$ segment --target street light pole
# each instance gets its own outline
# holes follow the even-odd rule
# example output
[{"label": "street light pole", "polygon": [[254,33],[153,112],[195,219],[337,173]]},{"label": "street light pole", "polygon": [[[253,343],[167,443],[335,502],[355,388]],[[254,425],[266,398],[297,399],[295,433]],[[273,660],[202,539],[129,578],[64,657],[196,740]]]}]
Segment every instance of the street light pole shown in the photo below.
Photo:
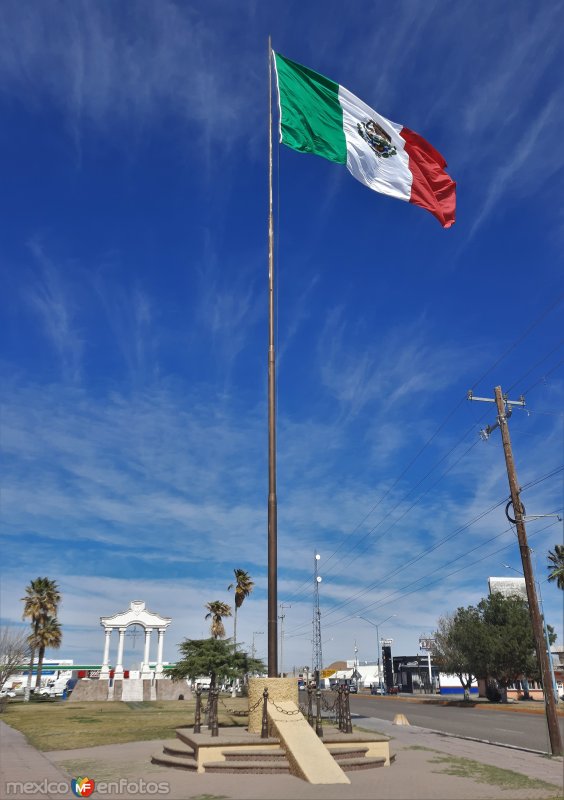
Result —
[{"label": "street light pole", "polygon": [[255,657],[256,652],[255,647],[255,636],[258,635],[262,635],[265,633],[262,631],[253,631],[252,636],[252,644],[251,653],[253,660]]},{"label": "street light pole", "polygon": [[284,621],[285,617],[284,608],[291,608],[291,604],[280,603],[280,609],[281,613],[279,617],[281,621],[280,630],[280,677],[284,677],[283,668],[284,670],[283,661],[283,651],[284,629]]},{"label": "street light pole", "polygon": [[382,683],[380,663],[380,658],[381,652],[379,632],[379,626],[386,622],[390,619],[397,616],[396,614],[392,614],[387,618],[377,623],[372,622],[371,620],[361,615],[355,615],[359,618],[370,624],[377,629],[377,646],[378,647],[377,654],[378,682],[378,686],[380,690],[382,687]]}]

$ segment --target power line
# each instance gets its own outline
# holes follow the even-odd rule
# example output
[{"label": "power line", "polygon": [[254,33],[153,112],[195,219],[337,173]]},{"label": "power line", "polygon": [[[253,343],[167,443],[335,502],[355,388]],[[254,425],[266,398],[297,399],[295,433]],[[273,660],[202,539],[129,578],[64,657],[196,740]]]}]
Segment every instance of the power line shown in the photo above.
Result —
[{"label": "power line", "polygon": [[533,321],[527,328],[504,352],[482,375],[470,388],[474,390],[481,381],[495,369],[518,345],[522,343],[527,336],[564,300],[564,292],[550,305],[542,312],[540,316]]},{"label": "power line", "polygon": [[[564,340],[561,340],[552,350],[536,363],[523,375],[514,383],[508,387],[507,392],[510,393],[514,389],[517,384],[525,378],[552,355],[556,351],[561,348],[564,343]],[[561,361],[558,366],[564,362]]]},{"label": "power line", "polygon": [[[393,483],[380,498],[349,533],[341,539],[340,543],[327,558],[327,564],[332,560],[348,541],[389,495],[413,465],[446,425],[465,401],[465,397],[458,402],[398,476]],[[520,344],[527,338],[530,334],[564,299],[563,293],[537,317],[525,330],[481,376],[472,386],[472,390]],[[398,505],[431,474],[434,469],[469,435],[465,434],[453,448],[441,459],[434,466],[375,526],[353,545],[353,549],[357,548],[363,541],[375,531]],[[564,344],[564,339],[556,347],[551,350],[516,381],[514,386],[528,375]],[[306,580],[290,595],[289,599],[293,599],[301,594],[310,581]],[[527,390],[525,394],[531,391],[536,385],[559,367],[564,362],[560,363],[547,373]],[[334,566],[327,569],[326,574],[330,574]],[[366,551],[365,547],[356,557]],[[379,540],[381,535],[373,543]],[[346,564],[352,563],[353,559]]]},{"label": "power line", "polygon": [[[408,596],[413,593],[428,588],[436,583],[468,569],[480,563],[498,553],[513,547],[515,543],[511,542],[497,550],[489,552],[473,562],[464,565],[446,574],[440,576],[436,579],[422,586],[416,586],[409,591],[405,591],[419,582],[423,578],[419,578],[394,590],[377,601],[370,604],[359,609],[362,613],[369,610],[373,611],[393,601],[396,595],[401,594],[402,597]],[[504,534],[513,531],[513,526],[510,526],[500,533],[459,556],[455,560],[465,557],[478,548],[490,543]],[[333,627],[353,619],[355,615],[349,615],[341,619],[327,623],[326,627]],[[548,529],[559,523],[557,519],[537,531],[533,532],[530,536],[531,539]],[[424,577],[427,577],[444,568],[444,564],[427,573]]]},{"label": "power line", "polygon": [[[386,583],[399,572],[403,571],[419,561],[464,531],[507,502],[507,496],[503,499],[478,514],[468,522],[459,527],[430,547],[424,550],[407,562],[401,564],[384,578],[378,579],[360,591],[333,606],[325,615],[325,619],[377,587],[381,586]],[[564,464],[542,476],[528,482],[521,487],[521,491],[532,488],[564,471]],[[300,631],[304,624],[294,629],[294,631]]]},{"label": "power line", "polygon": [[523,394],[527,394],[531,392],[536,386],[542,382],[550,375],[558,369],[563,363],[564,365],[564,360],[562,360],[557,364],[549,371],[542,376],[534,383],[530,386],[528,388]]}]

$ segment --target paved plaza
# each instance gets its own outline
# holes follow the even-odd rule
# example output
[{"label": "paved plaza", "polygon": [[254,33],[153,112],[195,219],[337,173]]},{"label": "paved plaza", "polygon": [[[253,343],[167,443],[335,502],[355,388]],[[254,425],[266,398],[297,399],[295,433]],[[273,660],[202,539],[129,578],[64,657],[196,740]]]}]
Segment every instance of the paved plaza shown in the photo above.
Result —
[{"label": "paved plaza", "polygon": [[[393,737],[392,750],[397,756],[392,767],[348,773],[352,784],[313,786],[289,775],[200,775],[150,764],[151,754],[163,746],[164,741],[151,741],[42,753],[28,744],[21,733],[0,722],[2,781],[0,787],[0,797],[17,799],[29,797],[57,800],[74,796],[70,784],[72,778],[85,777],[93,779],[96,786],[92,798],[139,798],[164,797],[174,800],[310,800],[388,800],[524,800],[556,799],[562,796],[563,760],[549,758],[533,753],[445,736],[418,727],[398,727],[383,720],[362,720],[365,727],[371,727]],[[547,784],[514,787],[500,784],[487,767],[500,767],[518,775]],[[14,791],[14,783],[21,784],[22,791]],[[465,774],[448,774],[462,769]]]}]

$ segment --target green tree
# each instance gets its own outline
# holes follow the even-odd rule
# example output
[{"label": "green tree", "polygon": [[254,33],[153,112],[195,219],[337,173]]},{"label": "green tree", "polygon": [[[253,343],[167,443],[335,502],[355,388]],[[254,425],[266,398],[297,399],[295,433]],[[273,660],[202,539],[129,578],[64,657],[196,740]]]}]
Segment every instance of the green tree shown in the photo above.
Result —
[{"label": "green tree", "polygon": [[209,639],[198,640],[194,639],[185,639],[179,646],[182,657],[170,672],[173,679],[182,679],[187,677],[192,680],[209,675],[211,687],[215,687],[219,681],[230,680],[240,677],[249,672],[264,671],[264,665],[260,660],[250,658],[247,653],[240,651],[234,651],[231,640],[213,637]]},{"label": "green tree", "polygon": [[43,664],[46,648],[58,649],[62,641],[62,632],[60,623],[56,617],[47,617],[41,621],[41,625],[36,635],[35,646],[38,650],[38,660],[37,671],[36,688],[40,688],[42,674]]},{"label": "green tree", "polygon": [[464,700],[470,700],[470,691],[472,683],[479,674],[485,672],[485,652],[486,648],[482,623],[477,608],[458,608],[455,614],[440,617],[437,624],[437,629],[433,635],[433,644],[432,651],[433,657],[443,673],[456,675],[459,679],[464,691]]},{"label": "green tree", "polygon": [[556,581],[558,589],[564,590],[564,545],[556,544],[554,550],[548,552],[548,558],[549,564],[547,568],[549,572],[548,580],[551,582]]},{"label": "green tree", "polygon": [[254,586],[254,582],[251,578],[248,572],[242,569],[234,569],[235,582],[228,585],[228,591],[234,588],[235,594],[234,632],[234,650],[237,646],[237,614],[238,610],[242,605],[245,599],[249,596],[252,591]]},{"label": "green tree", "polygon": [[468,698],[472,676],[488,680],[493,679],[500,688],[503,701],[507,702],[507,686],[519,679],[538,677],[538,671],[533,634],[528,605],[521,597],[504,597],[499,593],[495,593],[481,600],[477,607],[459,608],[454,615],[440,618],[434,635],[435,643],[433,653],[443,672],[457,674],[465,691],[465,698]]},{"label": "green tree", "polygon": [[26,588],[26,594],[22,600],[24,606],[23,619],[29,619],[32,630],[29,637],[30,653],[30,664],[24,700],[29,701],[32,679],[34,661],[38,640],[38,633],[45,619],[56,616],[61,596],[56,581],[46,578],[37,577]]},{"label": "green tree", "polygon": [[513,596],[506,597],[499,593],[493,593],[478,604],[478,610],[483,627],[487,652],[485,663],[487,676],[495,679],[501,688],[503,702],[507,702],[507,687],[518,679],[530,677],[538,677],[538,670],[533,633],[528,604],[521,598]]},{"label": "green tree", "polygon": [[213,639],[221,639],[225,638],[225,629],[223,623],[223,618],[228,617],[232,615],[232,610],[229,605],[220,601],[213,601],[205,605],[208,611],[204,619],[211,619],[210,632]]}]

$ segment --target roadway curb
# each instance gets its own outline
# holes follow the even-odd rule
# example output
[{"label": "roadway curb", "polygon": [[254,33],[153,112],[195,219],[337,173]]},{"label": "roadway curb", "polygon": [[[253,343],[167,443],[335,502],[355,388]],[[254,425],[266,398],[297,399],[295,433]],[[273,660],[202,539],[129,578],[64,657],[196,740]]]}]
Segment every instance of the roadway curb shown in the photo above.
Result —
[{"label": "roadway curb", "polygon": [[[540,751],[535,749],[474,737],[429,728],[416,725],[409,725],[412,731],[419,730],[428,733],[432,733],[445,738],[453,738],[491,745],[508,749],[525,752],[548,757],[557,761],[564,762],[564,756],[553,756],[547,751]],[[380,723],[382,722],[392,727],[395,723],[375,717],[367,717],[363,715],[352,713],[351,717],[353,721],[356,719],[361,728],[362,726],[361,719],[373,719]],[[389,734],[393,737],[393,732]]]},{"label": "roadway curb", "polygon": [[[454,738],[501,747],[508,749],[526,752],[549,757],[564,762],[564,757],[560,756],[553,756],[547,751],[541,751],[516,745],[512,745],[495,741],[441,731],[435,729],[425,728],[420,728],[420,729],[443,737]],[[419,726],[411,726],[414,727],[421,727]]]}]

